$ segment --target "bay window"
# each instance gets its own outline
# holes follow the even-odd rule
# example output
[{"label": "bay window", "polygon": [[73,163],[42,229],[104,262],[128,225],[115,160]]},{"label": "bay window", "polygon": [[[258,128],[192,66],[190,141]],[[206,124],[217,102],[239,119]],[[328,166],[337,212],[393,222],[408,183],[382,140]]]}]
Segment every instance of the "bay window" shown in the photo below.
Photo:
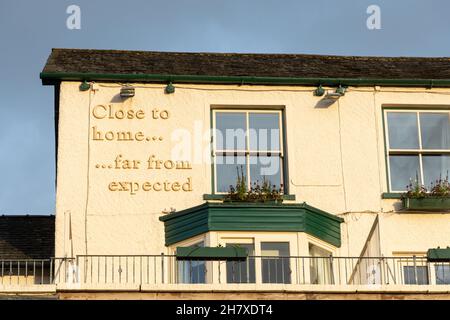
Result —
[{"label": "bay window", "polygon": [[436,283],[438,285],[446,285],[450,284],[450,265],[449,265],[443,263],[435,265]]},{"label": "bay window", "polygon": [[290,252],[289,246],[289,242],[261,242],[261,249],[262,283],[283,283],[287,284],[291,283]]},{"label": "bay window", "polygon": [[[177,271],[177,275],[178,283],[206,283],[206,270],[207,270],[205,261],[187,260],[180,261],[176,261]],[[193,247],[204,247],[204,241],[190,245]]]},{"label": "bay window", "polygon": [[246,248],[248,253],[248,258],[244,261],[226,261],[227,279],[227,283],[255,283],[255,251],[254,244],[243,244],[227,243],[226,247],[239,247]]},{"label": "bay window", "polygon": [[332,275],[333,271],[330,257],[332,256],[332,253],[320,247],[310,243],[309,245],[310,263],[310,276],[312,284],[333,284],[333,279]]}]

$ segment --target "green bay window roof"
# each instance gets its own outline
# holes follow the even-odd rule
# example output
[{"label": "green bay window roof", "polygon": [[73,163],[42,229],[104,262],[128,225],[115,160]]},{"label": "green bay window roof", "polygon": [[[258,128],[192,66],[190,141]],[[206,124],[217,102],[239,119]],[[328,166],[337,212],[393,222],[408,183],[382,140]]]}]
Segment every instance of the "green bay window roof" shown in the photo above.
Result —
[{"label": "green bay window roof", "polygon": [[225,53],[166,52],[110,50],[64,49],[53,49],[40,76],[44,84],[55,84],[61,81],[93,81],[201,83],[246,84],[291,85],[370,86],[374,85],[401,86],[450,87],[450,58],[402,57],[377,57],[298,54],[259,54]]},{"label": "green bay window roof", "polygon": [[242,203],[213,203],[207,202],[201,205],[178,212],[173,213],[160,217],[165,229],[165,244],[168,246],[210,231],[255,231],[278,232],[304,232],[337,247],[341,246],[341,238],[340,225],[343,219],[313,207],[306,204],[264,204]]}]

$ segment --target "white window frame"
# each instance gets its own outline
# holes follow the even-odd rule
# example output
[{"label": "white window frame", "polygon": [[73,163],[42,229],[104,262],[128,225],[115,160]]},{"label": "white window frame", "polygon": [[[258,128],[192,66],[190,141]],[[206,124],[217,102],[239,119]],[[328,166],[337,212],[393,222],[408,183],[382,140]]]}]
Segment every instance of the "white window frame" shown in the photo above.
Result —
[{"label": "white window frame", "polygon": [[[254,256],[256,251],[256,247],[255,243],[254,238],[243,238],[239,239],[235,238],[230,238],[229,240],[231,241],[227,241],[228,238],[224,238],[223,241],[223,246],[226,247],[228,243],[228,245],[252,245],[253,247],[253,255],[249,255],[249,257]],[[253,273],[254,271],[255,282],[247,282],[250,283],[256,283],[256,272],[257,274],[256,265],[256,258],[254,261],[254,268]],[[225,283],[235,283],[233,282],[228,282],[227,280],[228,276],[227,271],[228,273],[226,261],[225,264],[225,275],[226,279]],[[250,276],[250,270],[248,270],[248,276]],[[249,261],[247,258],[246,262],[249,263]],[[249,266],[247,263],[247,267]]]},{"label": "white window frame", "polygon": [[[391,181],[390,160],[390,155],[419,155],[419,161],[420,179],[422,184],[424,184],[423,164],[422,159],[423,155],[450,155],[450,149],[422,149],[422,140],[420,122],[420,113],[443,113],[450,114],[450,109],[417,109],[397,108],[399,109],[391,108],[387,108],[383,110],[385,136],[386,154],[386,159],[388,182],[388,186],[389,192],[404,192],[407,190],[393,190]],[[390,149],[389,132],[389,126],[387,116],[389,112],[398,113],[416,113],[418,132],[419,149]]]},{"label": "white window frame", "polygon": [[[227,192],[219,192],[217,189],[217,165],[216,160],[218,155],[241,155],[246,157],[246,171],[247,185],[250,189],[250,163],[249,159],[251,155],[254,156],[260,154],[268,154],[272,155],[277,154],[280,158],[280,184],[283,184],[283,193],[287,192],[284,182],[285,157],[284,150],[284,145],[283,110],[277,109],[241,108],[216,108],[212,110],[212,155],[213,161],[214,183],[214,194],[227,194]],[[264,113],[279,114],[279,142],[280,150],[276,151],[268,150],[250,151],[250,144],[248,131],[249,127],[249,113]],[[216,113],[246,113],[246,150],[226,150],[216,149]]]},{"label": "white window frame", "polygon": [[[397,276],[399,280],[403,282],[404,286],[405,278],[405,271],[404,267],[414,267],[413,261],[414,257],[421,259],[426,259],[428,253],[421,251],[392,251],[392,257],[397,258],[395,262],[394,268],[397,268]],[[426,264],[420,264],[415,266],[418,267],[426,267],[427,271],[427,284],[423,284],[419,286],[434,285],[436,281],[436,277],[434,265],[436,263],[426,262]],[[402,261],[399,260],[403,258],[409,259],[405,266],[403,259]],[[400,270],[401,274],[398,273]]]},{"label": "white window frame", "polygon": [[[170,272],[168,276],[172,284],[173,283],[179,283],[178,274],[177,261],[175,257],[176,255],[176,247],[186,247],[193,246],[202,242],[204,247],[210,246],[209,245],[210,240],[208,234],[202,234],[197,236],[184,240],[173,245],[169,249],[169,255],[171,255],[175,258],[169,260],[170,263],[169,268]],[[212,271],[211,262],[205,262],[206,271],[207,269],[206,274],[205,283],[211,283],[212,277],[210,270]]]}]

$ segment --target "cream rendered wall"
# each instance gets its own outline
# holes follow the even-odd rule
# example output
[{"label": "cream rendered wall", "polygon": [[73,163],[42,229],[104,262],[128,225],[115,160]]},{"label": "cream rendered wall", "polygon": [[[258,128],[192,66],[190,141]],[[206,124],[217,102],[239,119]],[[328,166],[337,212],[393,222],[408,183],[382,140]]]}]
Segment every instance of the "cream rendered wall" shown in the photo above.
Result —
[{"label": "cream rendered wall", "polygon": [[[164,211],[174,207],[177,211],[203,203],[202,194],[211,193],[211,165],[198,159],[191,159],[193,170],[101,169],[95,165],[111,164],[118,154],[122,154],[124,159],[140,159],[144,168],[146,159],[153,153],[158,159],[169,160],[176,141],[170,141],[174,129],[184,129],[192,135],[199,137],[210,128],[210,106],[284,107],[289,179],[289,194],[296,194],[296,202],[305,202],[346,219],[342,229],[342,246],[336,254],[355,256],[360,254],[376,215],[380,216],[380,226],[382,253],[387,256],[398,250],[425,250],[430,247],[450,245],[449,216],[444,214],[405,214],[393,213],[399,202],[381,199],[381,193],[387,191],[382,114],[382,105],[425,105],[428,109],[435,105],[449,105],[450,89],[350,88],[339,101],[326,108],[316,106],[321,98],[313,96],[311,87],[238,86],[198,85],[176,84],[176,93],[168,95],[163,92],[164,86],[153,84],[137,84],[135,97],[123,100],[118,96],[121,86],[111,83],[98,83],[92,91],[80,92],[78,82],[62,82],[60,97],[56,237],[56,256],[83,254],[158,254],[165,251],[163,223],[158,220]],[[167,180],[184,182],[187,177],[192,177],[193,188],[192,192],[139,192],[135,195],[110,191],[106,188],[111,181],[161,181]],[[164,137],[162,141],[127,142],[92,141],[92,126],[104,131],[121,130],[143,131],[150,136]],[[112,103],[119,108],[143,109],[147,117],[141,120],[116,120],[95,119],[92,115],[92,107]],[[205,139],[196,139],[191,146],[192,155],[202,147],[209,156],[207,133]],[[166,120],[153,120],[150,116],[153,108],[170,111],[170,118]]]}]

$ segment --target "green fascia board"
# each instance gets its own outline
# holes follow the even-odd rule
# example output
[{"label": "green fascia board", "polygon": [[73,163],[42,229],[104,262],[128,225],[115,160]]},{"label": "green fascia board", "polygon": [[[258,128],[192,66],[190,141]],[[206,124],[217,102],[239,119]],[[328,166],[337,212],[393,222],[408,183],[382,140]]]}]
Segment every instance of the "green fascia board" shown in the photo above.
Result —
[{"label": "green fascia board", "polygon": [[[208,232],[208,214],[207,210],[200,208],[200,210],[192,211],[188,214],[179,215],[176,219],[171,219],[164,222],[166,244],[168,243],[172,244],[200,234]],[[159,219],[161,220],[168,216],[164,216]]]},{"label": "green fascia board", "polygon": [[439,248],[429,249],[427,252],[427,260],[431,262],[441,262],[450,261],[450,247],[446,247],[448,248]]},{"label": "green fascia board", "polygon": [[167,246],[193,237],[209,231],[255,231],[278,232],[305,232],[337,247],[341,246],[341,237],[340,224],[344,219],[303,203],[299,204],[233,203],[213,203],[207,202],[201,205],[178,212],[173,213],[160,217],[165,226],[165,241]]},{"label": "green fascia board", "polygon": [[246,248],[240,247],[198,247],[193,246],[189,247],[176,247],[176,256],[177,260],[240,260],[244,260],[248,257],[248,253]]},{"label": "green fascia board", "polygon": [[382,79],[360,78],[321,78],[299,77],[268,77],[246,76],[221,76],[199,75],[182,75],[160,74],[129,74],[107,73],[75,73],[53,72],[43,72],[39,74],[44,85],[52,85],[61,81],[120,81],[135,82],[186,83],[204,83],[227,84],[256,84],[279,85],[309,85],[316,86],[320,85],[331,86],[369,86],[380,85],[384,86],[435,87],[450,87],[450,79]]}]

